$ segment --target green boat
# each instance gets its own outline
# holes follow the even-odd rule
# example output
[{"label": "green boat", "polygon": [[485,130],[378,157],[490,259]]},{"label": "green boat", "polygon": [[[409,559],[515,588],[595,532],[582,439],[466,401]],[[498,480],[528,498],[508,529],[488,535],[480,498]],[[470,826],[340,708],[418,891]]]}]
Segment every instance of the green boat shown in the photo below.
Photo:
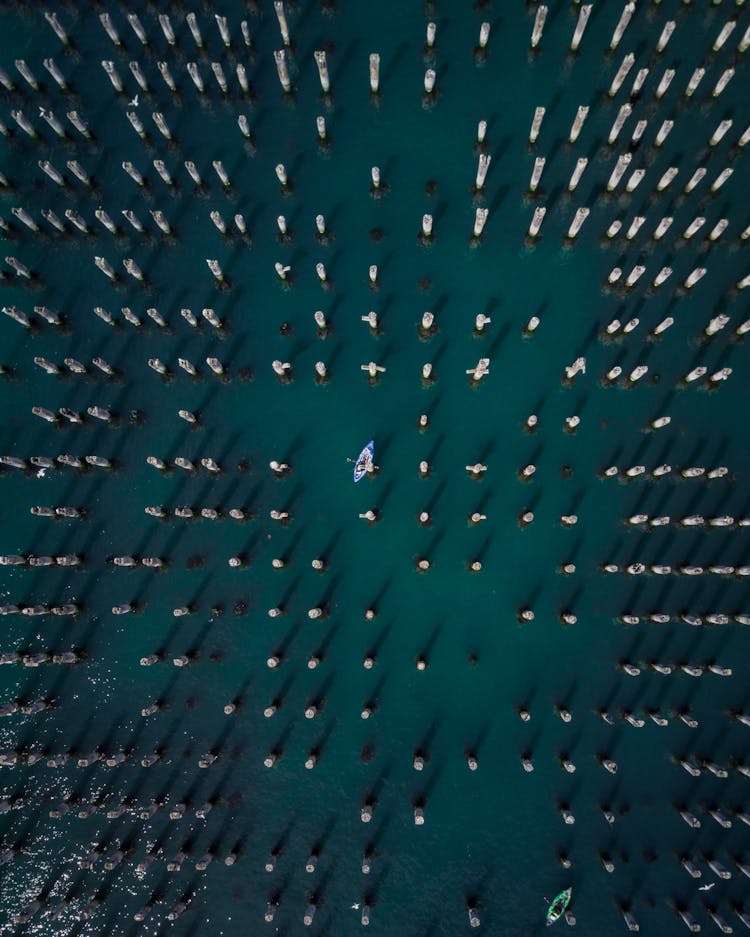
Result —
[{"label": "green boat", "polygon": [[548,926],[557,922],[567,908],[570,902],[573,888],[569,887],[561,892],[553,899],[548,908],[546,916],[546,922]]}]

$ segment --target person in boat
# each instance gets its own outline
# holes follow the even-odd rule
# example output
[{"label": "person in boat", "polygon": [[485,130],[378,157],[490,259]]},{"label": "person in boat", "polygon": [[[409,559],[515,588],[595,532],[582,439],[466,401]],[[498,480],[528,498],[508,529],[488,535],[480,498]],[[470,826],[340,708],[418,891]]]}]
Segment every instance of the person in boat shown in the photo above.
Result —
[{"label": "person in boat", "polygon": [[372,464],[374,456],[374,442],[372,439],[361,451],[355,463],[353,474],[353,479],[355,483],[359,481],[366,475]]},{"label": "person in boat", "polygon": [[548,926],[557,922],[566,910],[570,902],[573,888],[569,887],[558,894],[549,905],[546,916],[546,922]]}]

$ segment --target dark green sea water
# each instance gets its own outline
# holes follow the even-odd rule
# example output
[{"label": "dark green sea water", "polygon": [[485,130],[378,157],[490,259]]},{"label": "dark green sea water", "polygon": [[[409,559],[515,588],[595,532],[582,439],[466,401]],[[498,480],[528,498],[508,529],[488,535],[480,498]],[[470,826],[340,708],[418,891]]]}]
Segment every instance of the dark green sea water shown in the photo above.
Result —
[{"label": "dark green sea water", "polygon": [[[735,145],[748,123],[748,57],[735,50],[750,21],[744,5],[642,1],[616,53],[606,51],[623,3],[597,1],[576,57],[568,51],[579,5],[552,3],[539,50],[528,52],[535,3],[287,3],[293,95],[282,94],[271,52],[283,47],[271,2],[187,5],[8,3],[0,14],[0,62],[16,89],[1,88],[4,249],[35,274],[28,282],[3,264],[2,305],[19,307],[38,325],[31,333],[2,315],[1,455],[97,454],[114,461],[115,469],[2,470],[2,554],[83,556],[78,569],[2,567],[2,603],[19,605],[78,603],[77,617],[4,615],[0,652],[79,651],[79,664],[0,668],[0,703],[49,699],[53,709],[1,719],[0,751],[44,752],[40,763],[0,767],[2,847],[19,851],[0,871],[2,930],[30,934],[355,934],[361,927],[356,902],[372,904],[370,933],[423,937],[468,931],[467,900],[478,908],[482,932],[510,937],[542,933],[547,898],[570,884],[580,937],[626,932],[619,907],[630,907],[645,934],[687,932],[674,909],[686,907],[709,933],[708,905],[742,931],[733,907],[750,907],[738,861],[750,863],[750,830],[737,819],[725,830],[705,811],[742,809],[750,782],[731,765],[747,761],[750,730],[730,716],[748,706],[748,636],[739,622],[692,628],[679,614],[750,614],[747,580],[731,575],[603,575],[603,563],[742,566],[750,561],[748,528],[679,527],[684,515],[748,517],[748,342],[734,331],[748,316],[747,294],[734,286],[748,271],[747,151]],[[48,425],[30,407],[85,409],[110,407],[120,422]],[[616,195],[603,190],[639,119],[649,124]],[[605,139],[640,67],[650,74],[615,147]],[[732,678],[654,673],[649,661],[731,666]],[[485,150],[493,156],[482,200],[473,198],[478,120],[488,120]],[[354,487],[347,461],[372,437],[380,472]],[[214,458],[223,472],[157,471],[148,457]],[[680,379],[697,365],[734,370],[715,393]],[[608,271],[643,263],[647,272],[630,292],[603,290]],[[666,478],[599,479],[601,468],[673,465]],[[636,387],[602,386],[601,376],[614,365],[650,368]],[[78,211],[91,230],[55,232],[40,210]],[[250,238],[222,237],[208,216],[245,216]],[[47,375],[33,357],[84,362],[89,374]],[[612,220],[648,219],[634,240],[602,238]],[[179,313],[213,307],[225,327],[192,329]],[[728,766],[728,778],[687,775],[674,758]],[[77,756],[95,750],[128,755],[123,765],[77,767]],[[85,519],[31,517],[33,505],[85,507]],[[165,570],[116,568],[114,555],[160,556]],[[613,343],[600,340],[607,322],[637,317],[639,326]],[[632,514],[670,515],[672,524],[649,531],[623,523]],[[628,51],[637,62],[613,101],[605,92]],[[312,53],[327,49],[332,93],[323,98]],[[183,505],[220,508],[221,521],[173,518]],[[574,245],[562,240],[577,207],[592,210]],[[687,466],[729,467],[725,478],[680,479]],[[524,240],[535,204],[548,208],[538,242]],[[368,94],[368,55],[381,55],[380,96]],[[469,243],[477,204],[490,208],[481,244]],[[668,624],[622,625],[619,614],[674,616]],[[436,68],[436,101],[424,107],[421,87],[426,67]],[[42,15],[55,10],[73,42],[65,49]],[[59,331],[31,312],[36,304],[59,311],[67,327]],[[591,107],[577,143],[566,142],[578,105]],[[548,109],[535,148],[526,143],[535,107]],[[197,50],[183,15],[194,7],[206,47]],[[490,357],[490,374],[474,389],[464,372]],[[51,55],[70,84],[61,92],[41,62]],[[492,24],[485,61],[472,54],[484,20]],[[661,55],[653,51],[665,21],[675,18],[676,32]],[[537,155],[547,160],[539,192],[526,195]],[[126,88],[117,95],[99,63],[113,60]],[[270,367],[274,359],[292,363],[294,381],[281,385]],[[438,331],[425,342],[417,326],[425,310],[434,312]],[[218,258],[230,288],[218,290],[204,259]],[[169,48],[155,17],[168,11],[178,40]],[[568,387],[560,376],[580,354],[588,368]],[[433,245],[417,242],[423,213],[434,215]],[[576,193],[566,188],[579,156],[590,160]],[[125,17],[136,11],[151,40],[143,48]],[[123,42],[115,48],[98,20],[108,10]],[[86,141],[64,116],[75,108],[92,128]],[[212,13],[226,14],[233,39],[225,50]],[[699,64],[707,74],[690,102],[683,89]],[[721,52],[710,47],[729,18],[738,24]],[[387,369],[371,387],[359,365],[373,360]],[[51,109],[67,129],[62,141],[38,114]],[[90,872],[77,864],[94,842],[104,851]],[[88,189],[64,168],[74,158],[91,174]],[[13,65],[22,57],[39,81],[34,93]],[[122,258],[134,258],[146,277],[140,285],[123,271]],[[42,905],[24,926],[11,922],[37,895]],[[37,167],[46,158],[66,177],[62,189]],[[675,217],[667,236],[655,243],[650,234],[663,215]],[[371,166],[381,167],[385,197],[370,195]],[[113,237],[93,216],[101,205],[121,230]],[[661,101],[653,93],[666,67],[677,74]],[[233,72],[244,63],[254,94],[243,96]],[[119,272],[114,286],[93,264],[99,254]],[[708,271],[693,291],[678,288],[697,265]],[[721,312],[730,323],[708,341],[702,331]],[[121,170],[130,159],[148,181],[142,190]],[[10,116],[19,108],[38,131],[32,140]],[[734,123],[718,146],[706,144],[722,118]],[[174,234],[162,236],[148,210],[163,210]],[[163,158],[177,185],[170,191],[152,166]],[[709,174],[689,196],[683,186],[701,164]],[[10,213],[22,205],[40,226],[36,234]],[[675,126],[661,149],[651,145],[664,118]],[[225,192],[210,164],[220,158],[233,184]],[[710,91],[730,65],[736,74],[718,99]],[[678,237],[697,214],[708,220],[691,240]],[[425,27],[437,23],[435,52],[424,58]],[[195,61],[207,88],[200,96],[185,69]],[[267,466],[271,459],[289,462],[293,472],[278,480]],[[139,89],[127,63],[138,60],[151,90]],[[326,245],[314,237],[318,212],[334,236]],[[708,186],[726,165],[735,173],[715,195]],[[223,96],[210,70],[221,61],[230,87]],[[182,164],[194,160],[205,183],[198,192]],[[274,263],[291,264],[292,286],[282,289]],[[360,316],[376,310],[383,332],[374,337]],[[292,191],[281,193],[273,167],[286,165]],[[136,109],[148,133],[141,141],[125,116]],[[680,174],[662,194],[655,185],[671,164]],[[656,342],[647,335],[668,314],[676,321]],[[675,271],[659,290],[647,286],[665,264]],[[166,60],[179,89],[173,96],[158,72]],[[222,360],[230,380],[214,378],[205,357]],[[326,117],[329,146],[318,145],[315,117]],[[646,178],[630,196],[624,182],[640,166]],[[120,213],[132,209],[147,229],[139,236]],[[294,238],[278,242],[277,215],[284,214]],[[721,861],[733,878],[717,880],[705,858]],[[154,111],[164,113],[174,141],[155,130]],[[471,332],[480,311],[493,319],[481,338]],[[704,873],[694,881],[679,863],[687,854]],[[690,830],[675,805],[696,813],[703,826]],[[173,376],[165,382],[146,363],[161,358]],[[166,805],[147,821],[137,811],[154,799]],[[110,379],[90,364],[98,355],[117,369]],[[325,361],[331,380],[316,386],[314,362]],[[689,707],[701,725],[690,730],[675,714]],[[188,895],[189,907],[173,925],[166,914]],[[60,819],[48,815],[65,797],[76,807]],[[318,338],[314,311],[329,318],[330,334]],[[200,412],[195,430],[177,416],[179,408]],[[127,857],[109,872],[103,862],[120,846]],[[165,505],[168,523],[144,514],[147,505]],[[113,605],[137,602],[138,614],[112,615]],[[489,467],[477,482],[464,469],[479,460]],[[132,917],[150,899],[156,904],[144,925]],[[91,799],[102,805],[86,820],[74,815]],[[714,243],[706,235],[721,217],[729,226]],[[199,381],[177,367],[180,356],[196,364]],[[249,117],[252,145],[239,134],[239,114]],[[244,524],[225,516],[235,506],[254,515]],[[671,722],[659,728],[644,714],[661,709]],[[518,469],[536,463],[534,482],[520,483]],[[144,874],[135,870],[149,848],[158,856]],[[422,774],[411,767],[417,748],[429,756]],[[310,929],[302,921],[311,896],[318,908]],[[647,434],[648,422],[665,414],[671,425]],[[139,711],[158,698],[165,708],[147,719]],[[280,902],[272,924],[263,919],[269,897]],[[375,800],[373,822],[361,823],[360,807]],[[324,261],[331,285],[323,290],[314,271]],[[114,314],[114,328],[92,314],[97,305]],[[187,854],[180,872],[165,869],[180,849]],[[113,820],[105,812],[125,799],[130,810]],[[368,289],[369,265],[378,264],[379,290]],[[522,431],[531,412],[541,420],[535,436]],[[600,755],[618,761],[616,777],[602,770]],[[521,331],[533,314],[542,322],[532,338]],[[269,519],[271,510],[290,511],[288,527]],[[374,851],[370,876],[360,872],[364,850]],[[435,383],[425,388],[419,374],[433,362]],[[121,317],[124,306],[144,320],[138,329]],[[169,323],[161,330],[145,314],[151,306]],[[561,430],[572,414],[582,417],[575,435]],[[221,757],[204,771],[197,762],[209,750]],[[646,717],[642,729],[623,721],[626,711]],[[45,766],[58,753],[74,754],[64,767]],[[522,531],[517,516],[530,508],[536,521]],[[148,669],[138,660],[157,651],[165,659]],[[189,807],[182,821],[167,818],[179,801]],[[319,698],[325,705],[313,721],[303,711]],[[254,47],[242,44],[241,19],[248,21]],[[521,628],[516,613],[526,606],[536,618]],[[162,760],[146,770],[139,762],[156,749]],[[370,508],[381,514],[375,526],[357,517]],[[262,766],[270,749],[282,753],[273,769]],[[314,771],[303,766],[310,749],[320,750]],[[205,872],[194,865],[209,850],[215,859]],[[423,804],[425,825],[413,824],[414,804]],[[182,653],[195,655],[187,669],[171,664]],[[535,773],[522,771],[522,753],[533,755]],[[423,509],[433,514],[429,530],[415,522]],[[262,712],[276,698],[284,703],[271,719]],[[637,678],[617,667],[640,662]]]}]

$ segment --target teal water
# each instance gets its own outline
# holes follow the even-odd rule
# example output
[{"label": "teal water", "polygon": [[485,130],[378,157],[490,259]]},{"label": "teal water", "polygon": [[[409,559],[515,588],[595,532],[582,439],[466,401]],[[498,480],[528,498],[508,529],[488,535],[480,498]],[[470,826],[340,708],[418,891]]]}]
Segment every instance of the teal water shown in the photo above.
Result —
[{"label": "teal water", "polygon": [[[577,57],[567,54],[578,5],[551,9],[538,54],[527,51],[536,6],[384,3],[373,6],[288,5],[294,96],[285,100],[272,61],[281,41],[272,5],[223,4],[233,39],[225,50],[207,4],[196,9],[206,48],[198,51],[179,7],[140,3],[110,8],[124,47],[116,50],[98,22],[103,6],[56,5],[75,47],[64,50],[35,4],[8,6],[0,19],[0,63],[17,87],[2,93],[0,120],[12,130],[2,149],[4,249],[36,274],[27,284],[4,265],[3,305],[48,305],[66,318],[63,332],[42,321],[32,334],[2,316],[2,453],[19,457],[98,454],[116,461],[115,470],[2,471],[3,554],[83,555],[81,569],[3,567],[3,603],[79,603],[77,617],[4,615],[2,652],[81,651],[78,666],[2,667],[2,702],[48,698],[53,709],[2,719],[0,751],[128,753],[124,765],[2,767],[2,847],[23,850],[3,867],[0,903],[6,924],[41,892],[29,934],[300,933],[310,895],[319,903],[310,933],[347,935],[361,928],[355,903],[370,902],[373,934],[449,935],[468,928],[467,901],[476,902],[484,931],[510,936],[542,932],[545,898],[572,884],[577,934],[625,932],[618,906],[630,906],[644,933],[684,931],[674,907],[685,907],[710,931],[709,905],[739,928],[749,840],[739,819],[725,831],[705,810],[741,810],[749,782],[730,765],[746,761],[748,728],[730,718],[747,700],[747,637],[739,623],[692,629],[679,614],[750,614],[747,587],[739,576],[603,575],[601,564],[742,565],[748,561],[748,528],[626,528],[632,513],[748,517],[747,342],[734,331],[748,316],[747,297],[733,287],[747,272],[745,151],[735,144],[747,125],[747,59],[735,51],[749,20],[743,6],[643,2],[615,53],[604,54],[622,5],[596,3]],[[638,119],[650,121],[630,166],[648,169],[635,193],[606,196],[605,184]],[[33,407],[111,407],[120,424],[50,425],[29,413]],[[146,505],[245,508],[253,520],[155,520]],[[85,115],[95,138],[59,141],[37,107]],[[652,70],[616,147],[606,146],[608,130],[640,67]],[[733,677],[659,675],[643,661],[731,665]],[[478,120],[488,120],[486,151],[492,155],[484,202],[473,200]],[[600,480],[602,467],[673,464],[666,479]],[[222,475],[150,468],[148,457],[217,460]],[[601,288],[612,267],[638,264],[648,271],[627,295]],[[378,476],[354,487],[348,462],[373,437]],[[679,381],[697,365],[734,371],[715,393]],[[90,374],[52,377],[32,364],[34,356],[84,361]],[[604,387],[600,376],[613,366],[650,368],[636,388]],[[92,231],[57,233],[39,213],[78,210]],[[208,216],[244,214],[252,240],[221,237]],[[105,804],[87,819],[48,816],[64,797]],[[86,519],[57,521],[28,514],[38,504],[83,506]],[[608,224],[648,216],[636,239],[601,242]],[[226,328],[193,330],[178,312],[213,307]],[[727,779],[685,774],[674,757],[730,766]],[[633,50],[637,63],[614,101],[605,94],[623,55]],[[116,568],[113,555],[162,556],[166,570]],[[327,48],[333,95],[322,99],[312,51]],[[599,339],[607,322],[638,316],[638,328],[610,344]],[[633,728],[620,714],[661,709],[671,723]],[[678,468],[728,466],[726,479],[680,479]],[[148,139],[142,143],[124,116],[136,91]],[[368,97],[369,52],[381,55],[381,95]],[[535,204],[548,207],[538,243],[524,240]],[[562,239],[580,205],[592,210],[573,246]],[[469,244],[476,204],[490,208],[482,242]],[[422,80],[428,64],[437,72],[435,105],[423,108]],[[483,19],[493,24],[485,63],[472,56]],[[621,625],[617,615],[674,615],[668,624]],[[548,158],[539,193],[525,195],[536,155]],[[577,144],[564,142],[580,104],[591,108]],[[41,64],[51,54],[71,85],[63,94]],[[424,212],[434,215],[434,244],[426,249],[416,239]],[[537,145],[526,144],[535,106],[548,108]],[[664,22],[674,17],[677,30],[662,55],[652,52]],[[126,87],[118,97],[99,65],[113,59]],[[178,43],[169,49],[155,19],[169,10]],[[137,11],[152,40],[143,49],[125,18]],[[204,259],[218,258],[231,288],[218,291]],[[244,98],[231,71],[245,62],[255,97]],[[719,54],[710,45],[730,15],[739,23]],[[562,370],[585,354],[587,373],[564,387]],[[489,356],[490,374],[474,389],[464,372]],[[425,310],[434,312],[439,331],[423,342],[417,326]],[[280,385],[270,366],[274,358],[292,363],[294,381]],[[13,67],[22,56],[40,81],[35,95]],[[580,155],[590,161],[575,195],[565,188]],[[37,168],[47,158],[70,180],[63,190]],[[698,64],[707,75],[690,103],[681,94]],[[78,159],[94,180],[89,191],[63,168]],[[369,190],[371,166],[380,166],[387,193],[375,200]],[[388,369],[374,388],[359,367],[372,359]],[[314,215],[323,213],[334,238],[324,246],[315,237]],[[675,217],[668,236],[655,244],[649,236],[663,214]],[[231,92],[220,95],[209,62],[222,61]],[[168,144],[154,128],[151,112],[162,111],[175,139]],[[92,262],[105,256],[121,276],[114,288]],[[700,335],[719,312],[731,323],[708,342]],[[437,22],[435,56],[423,58],[425,25]],[[688,294],[677,288],[696,265],[709,271]],[[689,197],[681,189],[699,164],[709,175]],[[204,363],[208,355],[224,361],[230,380],[219,382]],[[670,164],[679,167],[677,182],[660,194],[655,184]],[[715,149],[705,144],[722,118],[734,126]],[[19,107],[39,131],[34,141],[11,119]],[[719,99],[709,91],[730,64],[737,72]],[[96,841],[104,853],[90,872],[77,865]],[[666,117],[676,124],[661,150],[650,143]],[[113,237],[93,217],[102,205],[122,232]],[[666,66],[677,75],[660,102],[653,92]],[[708,185],[727,164],[735,175],[711,198]],[[677,236],[700,213],[707,225],[687,243]],[[40,225],[36,235],[10,214],[20,204]],[[149,181],[143,191],[121,170],[130,159]],[[152,91],[140,91],[127,66],[138,59]],[[198,61],[207,92],[200,97],[185,70]],[[331,145],[318,146],[314,117],[325,114]],[[178,184],[172,193],[152,167],[162,158]],[[193,159],[206,183],[197,193],[182,163]],[[167,60],[180,93],[170,94],[156,66]],[[285,162],[293,191],[281,194],[273,168]],[[210,164],[221,158],[233,185],[225,193]],[[144,270],[144,287],[122,272],[128,256]],[[163,210],[175,234],[165,238],[148,210]],[[377,310],[383,333],[374,338],[360,316]],[[294,239],[279,244],[275,218],[284,213]],[[137,236],[119,212],[134,210],[148,233]],[[675,271],[658,291],[646,287],[664,264]],[[667,314],[676,322],[657,342],[647,335]],[[734,876],[718,881],[704,859],[717,858]],[[89,364],[97,355],[118,370],[112,381]],[[174,376],[165,383],[146,363],[160,357]],[[275,262],[292,265],[292,286],[280,287]],[[320,340],[312,316],[324,310],[332,331]],[[194,362],[202,377],[194,382],[176,364],[180,356]],[[533,483],[521,484],[516,472],[530,461],[538,466]],[[155,799],[166,805],[148,821],[135,810]],[[493,318],[483,338],[471,333],[480,311]],[[699,815],[702,828],[689,830],[675,805]],[[690,730],[674,714],[688,706],[701,725]],[[685,854],[704,871],[697,882],[679,864]],[[312,370],[324,360],[332,379],[317,387]],[[728,230],[713,244],[705,234],[724,216]],[[102,862],[120,846],[127,857],[110,872]],[[189,907],[173,925],[165,915],[188,895]],[[112,606],[137,601],[139,614],[113,616]],[[288,477],[273,478],[270,459],[291,463]],[[194,431],[176,415],[181,408],[200,412]],[[156,904],[145,925],[131,916],[150,899]],[[237,115],[248,114],[252,146],[239,133]],[[417,748],[430,755],[421,775],[411,767]],[[171,822],[166,809],[185,801],[186,819]],[[662,414],[672,423],[649,435],[643,427]],[[423,388],[419,372],[432,361],[436,382]],[[464,469],[478,460],[489,468],[477,482]],[[280,901],[273,923],[262,920],[270,896]],[[368,289],[368,265],[378,264],[380,289]],[[642,663],[638,678],[617,669],[623,660]],[[377,802],[369,826],[359,820],[366,799]],[[157,698],[166,708],[147,719],[139,711]],[[323,291],[314,270],[321,260],[332,283]],[[144,874],[135,867],[153,847],[159,854]],[[615,778],[597,763],[602,754],[618,761]],[[114,314],[114,329],[92,314],[95,305]],[[188,854],[179,873],[165,867],[181,849]],[[145,316],[151,306],[169,323],[162,331]],[[269,519],[271,509],[291,512],[286,528]],[[540,414],[537,434],[522,432],[528,414]],[[124,305],[144,320],[139,330],[122,318]],[[118,819],[105,813],[125,798],[131,809]],[[532,314],[542,319],[533,338],[521,332]],[[582,418],[574,436],[561,431],[572,413]],[[254,39],[250,53],[241,42],[243,16]],[[533,607],[535,621],[519,627],[517,611]],[[360,872],[364,850],[374,850],[370,876]],[[156,651],[166,659],[147,669],[138,660]],[[413,804],[424,803],[425,826],[413,824]],[[323,697],[316,719],[304,719],[305,706]],[[197,762],[209,750],[221,757],[206,771]],[[139,761],[155,749],[162,761],[146,770]],[[528,508],[536,521],[521,531],[517,515]],[[216,857],[203,873],[194,864],[210,849]],[[187,669],[171,665],[182,652],[196,655]],[[320,850],[317,871],[304,871],[312,848]],[[262,760],[275,747],[283,754],[272,770]],[[381,514],[374,526],[357,517],[373,507]],[[434,515],[429,530],[415,522],[422,509]],[[523,752],[533,754],[535,773],[521,770]],[[193,815],[207,800],[214,805],[205,822]],[[559,764],[563,752],[578,766],[571,776]],[[269,720],[262,712],[277,697],[284,703]],[[315,770],[303,768],[312,748],[320,749]],[[574,811],[576,825],[563,825],[561,805]],[[306,615],[317,604],[328,609],[322,622]],[[274,672],[264,662],[279,651],[284,663]],[[322,576],[309,565],[319,555],[329,564]],[[488,515],[476,528],[466,522],[473,510]],[[274,872],[263,866],[280,849]]]}]

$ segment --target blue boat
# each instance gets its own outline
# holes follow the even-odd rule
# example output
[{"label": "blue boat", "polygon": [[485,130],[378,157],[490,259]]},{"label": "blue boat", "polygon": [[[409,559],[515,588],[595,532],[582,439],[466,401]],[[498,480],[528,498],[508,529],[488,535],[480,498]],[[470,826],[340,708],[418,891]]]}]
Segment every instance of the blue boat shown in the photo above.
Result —
[{"label": "blue boat", "polygon": [[356,461],[353,472],[353,479],[355,483],[359,482],[366,474],[373,461],[374,453],[374,441],[370,440],[360,453]]}]

